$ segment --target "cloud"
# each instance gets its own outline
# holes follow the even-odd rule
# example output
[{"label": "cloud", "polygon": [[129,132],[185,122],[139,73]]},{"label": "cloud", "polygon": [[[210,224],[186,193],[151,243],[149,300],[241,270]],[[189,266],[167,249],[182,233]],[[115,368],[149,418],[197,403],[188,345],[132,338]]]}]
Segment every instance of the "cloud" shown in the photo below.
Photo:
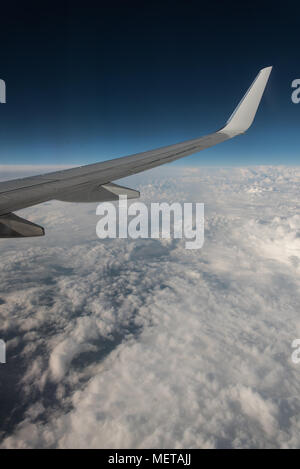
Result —
[{"label": "cloud", "polygon": [[2,242],[1,301],[0,308],[3,339],[8,341],[8,363],[0,368],[2,405],[1,415],[2,447],[184,448],[205,447],[299,447],[299,368],[291,362],[292,342],[299,332],[299,264],[298,169],[261,167],[233,169],[174,169],[164,173],[158,170],[131,179],[129,185],[141,189],[143,201],[196,201],[205,203],[205,242],[202,250],[186,251],[184,241],[138,240],[97,240],[95,232],[97,219],[94,205],[71,205],[55,202],[26,210],[27,215],[46,227],[47,237],[35,241],[29,240]]}]

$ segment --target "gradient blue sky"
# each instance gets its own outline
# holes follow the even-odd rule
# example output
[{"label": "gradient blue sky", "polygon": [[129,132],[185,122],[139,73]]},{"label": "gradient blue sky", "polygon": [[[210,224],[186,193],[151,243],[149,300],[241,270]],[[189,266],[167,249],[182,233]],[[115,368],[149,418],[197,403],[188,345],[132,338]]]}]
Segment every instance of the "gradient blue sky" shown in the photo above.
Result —
[{"label": "gradient blue sky", "polygon": [[0,77],[7,83],[7,104],[0,104],[0,164],[84,164],[141,151],[199,136],[220,128],[229,116],[261,67],[273,65],[274,69],[254,125],[246,135],[192,156],[174,164],[232,165],[267,164],[300,164],[300,141],[299,136],[300,106],[291,102],[291,81],[300,76],[299,29],[299,7],[296,2],[284,2],[280,6],[272,2],[261,2],[259,10],[252,2],[235,3],[227,2],[149,2],[112,2],[106,7],[101,2],[53,1],[36,2],[30,1],[1,5],[0,58]]}]

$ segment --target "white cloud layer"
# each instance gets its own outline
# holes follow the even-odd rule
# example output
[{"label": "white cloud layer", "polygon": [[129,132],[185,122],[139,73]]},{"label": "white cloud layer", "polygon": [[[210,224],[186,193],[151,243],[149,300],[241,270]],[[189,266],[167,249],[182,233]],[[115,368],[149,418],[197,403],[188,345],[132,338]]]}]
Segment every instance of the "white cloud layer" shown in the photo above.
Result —
[{"label": "white cloud layer", "polygon": [[0,337],[7,341],[7,364],[0,367],[0,433],[3,447],[181,448],[260,447],[300,447],[300,366],[292,363],[292,341],[300,336],[299,306],[300,302],[300,222],[298,189],[300,169],[279,167],[220,169],[189,168],[183,169],[169,167],[129,179],[126,184],[142,190],[142,201],[205,202],[205,243],[201,250],[191,251],[184,249],[185,241],[137,240],[98,240],[95,231],[96,224],[95,205],[72,205],[54,202],[25,210],[20,214],[46,227],[46,238],[22,240],[2,240],[0,244],[2,263],[0,305],[1,328]]}]

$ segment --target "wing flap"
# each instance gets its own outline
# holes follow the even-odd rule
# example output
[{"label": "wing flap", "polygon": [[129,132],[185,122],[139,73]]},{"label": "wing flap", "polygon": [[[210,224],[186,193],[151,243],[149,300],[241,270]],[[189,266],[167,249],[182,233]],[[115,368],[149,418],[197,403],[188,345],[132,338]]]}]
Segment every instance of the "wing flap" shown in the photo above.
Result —
[{"label": "wing flap", "polygon": [[112,183],[108,183],[100,186],[98,185],[91,185],[77,186],[71,191],[66,192],[66,194],[62,194],[55,199],[57,200],[69,202],[80,202],[78,203],[113,201],[118,200],[120,195],[126,195],[128,199],[139,198],[140,194],[138,191]]}]

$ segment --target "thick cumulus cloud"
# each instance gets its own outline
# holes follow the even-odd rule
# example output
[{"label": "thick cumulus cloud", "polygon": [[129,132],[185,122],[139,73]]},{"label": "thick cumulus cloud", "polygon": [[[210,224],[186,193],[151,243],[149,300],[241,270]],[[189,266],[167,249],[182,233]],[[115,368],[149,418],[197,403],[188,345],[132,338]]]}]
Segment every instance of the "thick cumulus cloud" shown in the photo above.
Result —
[{"label": "thick cumulus cloud", "polygon": [[22,211],[24,216],[45,226],[47,236],[38,240],[1,240],[1,337],[7,341],[7,363],[0,366],[1,380],[0,433],[2,447],[180,448],[261,447],[298,447],[300,443],[300,366],[291,361],[293,339],[300,338],[299,302],[300,228],[298,188],[300,170],[295,168],[179,169],[171,167],[129,179],[125,184],[140,189],[145,202],[205,202],[205,243],[201,250],[186,250],[183,240],[98,240],[95,233],[96,222],[95,205],[68,205],[56,201]]}]

